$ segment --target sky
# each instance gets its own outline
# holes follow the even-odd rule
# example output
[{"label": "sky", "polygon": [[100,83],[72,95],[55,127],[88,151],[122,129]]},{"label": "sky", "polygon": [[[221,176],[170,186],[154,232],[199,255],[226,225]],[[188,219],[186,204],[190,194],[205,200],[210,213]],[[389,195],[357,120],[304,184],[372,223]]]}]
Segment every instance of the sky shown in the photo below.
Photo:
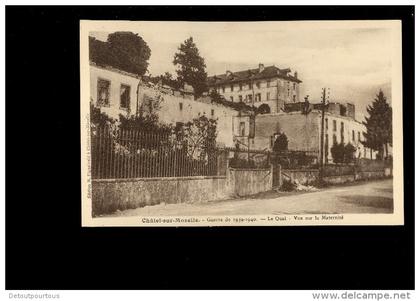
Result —
[{"label": "sky", "polygon": [[379,89],[383,90],[390,102],[393,70],[392,66],[395,53],[396,42],[389,26],[383,22],[300,22],[127,22],[104,27],[90,32],[90,35],[105,41],[108,34],[114,31],[124,30],[138,33],[147,43],[152,51],[148,70],[153,75],[159,75],[167,71],[175,75],[175,67],[172,63],[175,52],[183,41],[192,36],[207,66],[208,75],[222,74],[229,70],[233,72],[257,67],[260,62],[266,66],[274,65],[280,68],[287,68],[298,72],[298,77],[303,81],[300,94],[302,99],[308,94],[310,102],[319,102],[321,98],[321,89],[325,87],[329,88],[330,101],[353,102],[356,106],[356,118],[362,121],[366,107],[374,98]]}]

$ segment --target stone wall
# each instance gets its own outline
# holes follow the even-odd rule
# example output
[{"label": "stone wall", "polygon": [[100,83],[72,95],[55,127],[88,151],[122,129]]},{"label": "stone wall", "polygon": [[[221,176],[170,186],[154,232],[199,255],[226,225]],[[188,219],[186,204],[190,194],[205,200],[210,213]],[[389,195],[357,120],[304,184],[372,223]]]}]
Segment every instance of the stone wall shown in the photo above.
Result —
[{"label": "stone wall", "polygon": [[255,135],[254,144],[250,144],[253,149],[271,149],[272,146],[270,141],[275,133],[284,132],[288,139],[288,146],[289,150],[319,151],[319,126],[320,118],[317,113],[311,113],[306,116],[299,112],[294,112],[292,113],[266,114],[256,116],[255,127]]},{"label": "stone wall", "polygon": [[337,176],[328,176],[323,178],[324,182],[328,183],[329,184],[341,184],[346,183],[353,182],[356,180],[355,175],[339,175]]},{"label": "stone wall", "polygon": [[175,203],[208,201],[228,198],[230,194],[228,189],[228,185],[225,175],[218,177],[184,177],[162,178],[121,179],[116,179],[92,180],[93,216],[106,213],[111,213],[117,210],[122,210],[164,203]]},{"label": "stone wall", "polygon": [[229,183],[231,191],[233,194],[233,196],[245,196],[271,190],[272,186],[272,171],[269,169],[235,169],[229,168]]},{"label": "stone wall", "polygon": [[[308,115],[304,115],[299,111],[295,112],[283,113],[261,114],[256,116],[255,127],[255,137],[251,142],[252,149],[271,149],[272,145],[271,140],[274,134],[281,132],[285,133],[289,140],[288,148],[292,150],[319,151],[320,145],[320,127],[321,119],[319,111],[313,110]],[[331,147],[333,146],[335,140],[339,143],[351,143],[356,149],[355,158],[376,159],[376,152],[372,152],[372,158],[370,149],[364,147],[362,143],[364,139],[363,132],[366,132],[365,126],[361,123],[349,117],[337,115],[326,112],[325,117],[324,145],[327,149],[326,156],[328,162],[332,163]],[[343,135],[341,135],[341,124],[343,124]]]},{"label": "stone wall", "polygon": [[349,175],[354,175],[356,170],[356,166],[355,165],[341,164],[326,164],[328,165],[324,165],[323,175],[326,177],[332,176]]},{"label": "stone wall", "polygon": [[250,195],[270,190],[272,185],[271,169],[240,170],[234,169],[228,169],[227,176],[197,177],[150,178],[132,179],[113,179],[93,180],[92,183],[93,216],[109,213],[119,210],[130,209],[164,203],[183,203],[204,202],[227,199],[242,196]]},{"label": "stone wall", "polygon": [[[113,212],[117,210],[122,210],[165,203],[186,203],[214,201],[256,194],[262,192],[271,190],[273,185],[273,169],[238,169],[228,168],[225,175],[206,177],[180,177],[125,179],[114,179],[92,180],[92,196],[93,202],[92,207],[94,216]],[[392,175],[392,168],[387,170],[365,171],[356,170],[351,174],[331,174],[324,177],[324,181],[330,184],[339,184],[361,180],[377,179]],[[294,170],[281,170],[281,176],[280,183],[284,181],[291,181],[306,185],[312,185],[316,183],[320,172],[316,169],[296,169]],[[338,166],[337,171],[343,171]]]},{"label": "stone wall", "polygon": [[385,170],[383,171],[358,171],[355,176],[355,179],[358,180],[362,180],[377,179],[382,178],[386,176],[391,176],[386,174]]},{"label": "stone wall", "polygon": [[[328,165],[324,171],[324,175],[323,179],[326,183],[334,185],[335,184],[340,184],[357,181],[376,179],[379,179],[392,176],[392,168],[384,168],[380,170],[372,171],[364,171],[356,169],[354,166],[350,166],[338,165],[336,166]],[[319,175],[319,170],[315,169],[297,169],[293,170],[282,170],[281,174],[282,176],[282,181],[286,181],[297,182],[304,185],[312,185],[316,183],[318,179]]]},{"label": "stone wall", "polygon": [[282,170],[281,175],[282,173],[282,179],[285,180],[293,182],[297,181],[299,183],[305,185],[311,185],[316,183],[318,179],[319,173],[320,172],[316,169],[309,169],[301,170],[298,169],[294,170]]}]

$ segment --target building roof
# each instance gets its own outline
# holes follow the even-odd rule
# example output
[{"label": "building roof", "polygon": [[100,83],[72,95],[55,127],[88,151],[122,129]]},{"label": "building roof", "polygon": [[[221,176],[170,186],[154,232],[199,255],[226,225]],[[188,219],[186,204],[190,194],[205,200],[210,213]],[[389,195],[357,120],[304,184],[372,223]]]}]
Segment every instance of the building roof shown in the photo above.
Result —
[{"label": "building roof", "polygon": [[296,77],[289,75],[291,71],[289,68],[281,69],[273,65],[274,66],[270,66],[264,67],[262,71],[260,72],[259,68],[252,69],[235,72],[228,71],[224,74],[217,75],[213,76],[207,78],[208,85],[213,86],[223,84],[228,84],[242,82],[248,82],[252,80],[266,79],[275,77],[280,78],[286,79],[294,82],[301,83],[301,81]]},{"label": "building roof", "polygon": [[90,61],[90,66],[96,67],[102,69],[117,73],[127,76],[132,77],[137,79],[141,79],[142,77],[136,74],[132,73],[116,68],[109,65],[102,64],[98,64],[92,61]]},{"label": "building roof", "polygon": [[208,96],[204,96],[206,97],[201,97],[195,100],[195,101],[209,104],[217,106],[222,106],[228,109],[233,110],[239,112],[251,112],[255,111],[256,108],[254,108],[242,102],[234,102],[223,99],[219,100],[213,100]]}]

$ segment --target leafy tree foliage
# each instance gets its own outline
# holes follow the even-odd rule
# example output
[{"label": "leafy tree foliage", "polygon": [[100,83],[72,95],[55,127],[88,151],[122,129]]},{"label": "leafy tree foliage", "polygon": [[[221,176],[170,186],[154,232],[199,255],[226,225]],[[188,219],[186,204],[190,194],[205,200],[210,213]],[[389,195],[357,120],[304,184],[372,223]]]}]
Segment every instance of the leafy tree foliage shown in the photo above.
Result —
[{"label": "leafy tree foliage", "polygon": [[356,149],[353,145],[349,143],[345,145],[344,143],[339,143],[341,144],[334,143],[334,144],[331,148],[331,154],[333,158],[333,162],[336,163],[349,163],[353,162]]},{"label": "leafy tree foliage", "polygon": [[162,95],[152,95],[144,94],[143,96],[143,100],[138,113],[137,111],[137,115],[139,115],[146,119],[150,119],[152,122],[157,123],[159,119],[158,113],[160,110],[163,99]]},{"label": "leafy tree foliage", "polygon": [[271,111],[270,106],[267,104],[263,104],[259,106],[257,110],[257,114],[269,114]]},{"label": "leafy tree foliage", "polygon": [[224,97],[215,89],[212,89],[209,94],[209,96],[213,102],[219,103],[223,103],[221,102],[226,101]]},{"label": "leafy tree foliage", "polygon": [[349,163],[354,161],[354,154],[355,156],[356,149],[351,143],[347,143],[344,148],[344,163]]},{"label": "leafy tree foliage", "polygon": [[102,112],[101,112],[100,108],[94,106],[93,102],[91,100],[90,105],[90,118],[91,128],[103,127],[109,125],[114,124],[115,120],[111,118],[106,114]]},{"label": "leafy tree foliage", "polygon": [[280,133],[280,135],[278,135],[274,143],[273,147],[273,151],[275,152],[279,152],[288,150],[288,139],[285,133]]},{"label": "leafy tree foliage", "polygon": [[138,115],[136,116],[132,115],[128,117],[124,116],[120,114],[119,116],[120,128],[124,130],[139,130],[147,132],[164,133],[170,133],[173,128],[169,125],[159,123],[157,119],[152,116],[148,115]]},{"label": "leafy tree foliage", "polygon": [[170,133],[173,128],[169,125],[160,123],[158,113],[161,107],[161,103],[162,99],[161,96],[155,97],[144,95],[142,104],[140,110],[138,114],[127,117],[120,114],[119,116],[120,126],[121,129],[127,129],[147,131],[156,132],[166,133]]},{"label": "leafy tree foliage", "polygon": [[151,50],[147,44],[139,35],[132,32],[116,32],[109,34],[109,35],[106,43],[90,37],[89,42],[89,50],[90,60],[99,65],[109,66],[128,72],[140,75],[144,75],[148,66],[148,61],[151,55]]},{"label": "leafy tree foliage", "polygon": [[217,120],[209,118],[203,115],[193,119],[193,120],[182,125],[177,127],[177,136],[183,140],[188,146],[188,154],[193,157],[202,157],[211,152],[216,147],[217,127]]},{"label": "leafy tree foliage", "polygon": [[94,137],[98,134],[98,130],[102,128],[113,129],[117,126],[117,120],[114,119],[110,117],[105,113],[101,112],[100,108],[94,106],[93,101],[91,98],[90,105],[90,122],[91,136]]},{"label": "leafy tree foliage", "polygon": [[103,66],[106,65],[113,66],[113,63],[112,58],[110,55],[110,48],[108,43],[98,40],[97,39],[93,37],[89,37],[89,60],[99,65]]},{"label": "leafy tree foliage", "polygon": [[207,90],[207,86],[206,81],[207,80],[206,65],[203,57],[201,57],[198,48],[194,42],[192,37],[184,41],[180,46],[177,53],[175,53],[173,64],[178,67],[177,72],[177,81],[183,84],[185,83],[190,85],[194,88],[194,92],[196,97],[200,96],[203,92]]},{"label": "leafy tree foliage", "polygon": [[345,147],[343,143],[334,143],[334,144],[331,148],[331,154],[333,158],[333,162],[336,163],[343,163],[344,161],[344,154],[345,150],[344,149]]},{"label": "leafy tree foliage", "polygon": [[175,89],[179,89],[181,88],[181,84],[177,81],[179,80],[174,79],[171,73],[167,72],[166,72],[162,75],[150,77],[150,81],[155,84],[159,84],[166,85],[170,87]]},{"label": "leafy tree foliage", "polygon": [[384,149],[387,157],[388,155],[388,144],[392,144],[392,109],[388,103],[386,98],[382,90],[380,90],[372,104],[367,107],[367,111],[369,115],[363,123],[366,127],[367,131],[363,133],[365,139],[363,143],[365,147],[378,151],[378,156],[381,160],[384,155]]}]

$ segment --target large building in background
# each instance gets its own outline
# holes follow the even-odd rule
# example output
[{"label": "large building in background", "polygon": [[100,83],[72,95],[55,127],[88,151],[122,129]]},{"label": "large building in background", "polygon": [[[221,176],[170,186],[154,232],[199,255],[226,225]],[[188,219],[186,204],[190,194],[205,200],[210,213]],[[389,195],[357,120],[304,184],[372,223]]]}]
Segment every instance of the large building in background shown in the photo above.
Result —
[{"label": "large building in background", "polygon": [[263,64],[259,64],[258,68],[240,71],[236,72],[226,71],[226,73],[209,77],[207,81],[210,90],[215,90],[227,100],[234,102],[242,102],[259,107],[264,104],[268,105],[271,113],[283,112],[285,104],[300,102],[300,96],[299,89],[302,81],[298,79],[298,73],[294,72],[292,76],[290,68],[282,69],[275,66],[269,66],[265,67]]}]

